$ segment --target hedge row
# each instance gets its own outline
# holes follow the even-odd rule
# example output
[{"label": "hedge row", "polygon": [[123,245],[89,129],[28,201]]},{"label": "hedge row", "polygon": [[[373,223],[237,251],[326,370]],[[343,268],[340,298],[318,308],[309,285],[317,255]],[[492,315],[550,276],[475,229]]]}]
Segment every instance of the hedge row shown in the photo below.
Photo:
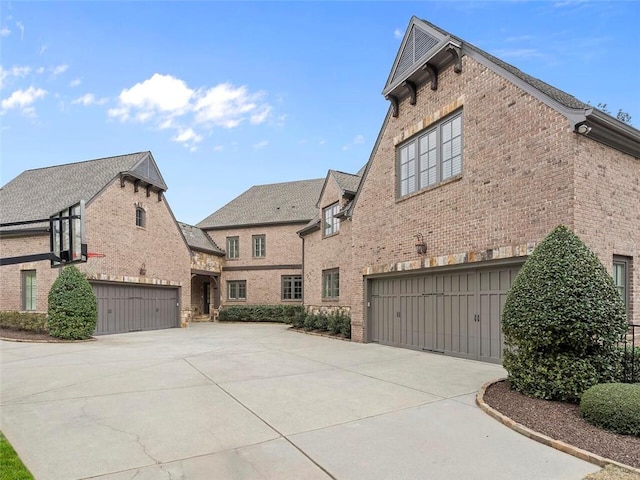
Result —
[{"label": "hedge row", "polygon": [[304,307],[300,305],[238,305],[236,306],[226,306],[221,309],[218,316],[219,321],[259,322],[268,322],[291,323],[291,319],[296,316],[304,314]]},{"label": "hedge row", "polygon": [[326,331],[336,335],[341,335],[347,338],[351,338],[351,322],[349,316],[341,313],[323,314],[325,313],[318,313],[314,314],[300,315],[292,319],[292,326],[298,328],[302,328],[306,330],[315,330]]},{"label": "hedge row", "polygon": [[47,315],[43,313],[29,313],[13,311],[0,311],[0,327],[9,329],[33,331],[39,333],[47,333]]}]

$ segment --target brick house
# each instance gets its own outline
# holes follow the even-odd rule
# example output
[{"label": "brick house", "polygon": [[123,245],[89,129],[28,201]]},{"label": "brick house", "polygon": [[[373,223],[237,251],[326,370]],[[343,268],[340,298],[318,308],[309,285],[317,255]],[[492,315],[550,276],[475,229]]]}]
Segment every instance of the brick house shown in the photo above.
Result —
[{"label": "brick house", "polygon": [[197,224],[216,244],[224,247],[226,254],[222,268],[222,281],[220,285],[221,305],[246,304],[278,304],[285,303],[302,304],[302,243],[296,232],[307,224],[316,214],[316,202],[323,184],[323,179],[315,179],[264,185],[254,186]]},{"label": "brick house", "polygon": [[[150,151],[131,154],[25,171],[0,189],[0,222],[5,223],[46,218],[82,200],[86,201],[85,220],[85,238],[90,255],[87,262],[76,265],[86,274],[98,298],[98,322],[96,334],[184,326],[191,316],[191,252],[164,196],[167,187]],[[46,312],[48,291],[60,271],[47,260],[1,266],[0,274],[0,310]],[[50,252],[49,227],[48,223],[4,228],[0,232],[0,247],[3,258]]]},{"label": "brick house", "polygon": [[[630,322],[640,323],[640,143],[640,131],[523,72],[431,24],[412,17],[383,92],[391,104],[353,200],[342,195],[335,182],[324,191],[319,206],[322,223],[304,230],[305,304],[311,308],[328,299],[319,297],[317,289],[328,270],[339,269],[339,284],[328,304],[350,308],[354,341],[374,342],[495,362],[501,361],[502,340],[500,317],[506,294],[527,255],[558,223],[568,225],[589,245],[613,276],[626,305]],[[328,207],[336,202],[340,208],[326,215]],[[339,227],[329,226],[333,218],[339,218]]]}]

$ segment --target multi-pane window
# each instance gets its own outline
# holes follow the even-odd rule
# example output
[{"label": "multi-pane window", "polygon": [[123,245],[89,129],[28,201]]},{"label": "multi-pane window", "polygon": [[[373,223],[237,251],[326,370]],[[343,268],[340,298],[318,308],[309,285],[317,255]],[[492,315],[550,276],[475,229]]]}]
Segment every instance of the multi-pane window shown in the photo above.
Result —
[{"label": "multi-pane window", "polygon": [[140,207],[137,207],[136,210],[136,219],[135,217],[136,222],[136,226],[141,227],[145,227],[146,223],[146,213],[144,209]]},{"label": "multi-pane window", "polygon": [[629,317],[630,295],[630,285],[631,263],[631,258],[620,256],[614,256],[613,261],[613,275],[614,283],[624,303],[627,314]]},{"label": "multi-pane window", "polygon": [[28,311],[32,311],[36,310],[37,300],[36,270],[24,270],[22,273],[22,290],[23,310]]},{"label": "multi-pane window", "polygon": [[282,276],[282,300],[302,300],[302,276],[298,275],[293,276]]},{"label": "multi-pane window", "polygon": [[227,258],[231,259],[235,259],[239,258],[239,237],[226,237],[226,250]]},{"label": "multi-pane window", "polygon": [[252,235],[253,253],[253,257],[266,257],[266,239],[265,235]]},{"label": "multi-pane window", "polygon": [[246,280],[240,280],[238,281],[227,281],[227,296],[228,300],[246,300]]},{"label": "multi-pane window", "polygon": [[335,203],[323,209],[323,236],[331,235],[339,231],[340,223],[339,219],[337,215],[339,211],[339,203]]},{"label": "multi-pane window", "polygon": [[322,273],[322,299],[339,299],[339,269],[333,269],[331,270],[324,270]]},{"label": "multi-pane window", "polygon": [[401,146],[398,151],[398,196],[404,196],[441,182],[462,172],[462,112],[444,121],[422,134]]}]

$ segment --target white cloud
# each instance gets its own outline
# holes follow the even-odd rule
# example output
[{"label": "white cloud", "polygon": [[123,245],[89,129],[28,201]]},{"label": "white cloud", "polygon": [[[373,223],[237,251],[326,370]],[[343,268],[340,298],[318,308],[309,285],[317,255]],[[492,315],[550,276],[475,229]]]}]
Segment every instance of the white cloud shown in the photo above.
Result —
[{"label": "white cloud", "polygon": [[79,86],[82,82],[82,78],[80,77],[78,77],[70,82],[69,86],[71,87],[75,87]]},{"label": "white cloud", "polygon": [[265,92],[250,92],[246,86],[236,86],[230,83],[223,83],[210,87],[204,87],[196,89],[189,87],[185,81],[173,76],[155,73],[148,79],[122,90],[118,97],[118,104],[108,110],[108,116],[121,121],[136,121],[150,124],[162,130],[169,129],[176,131],[171,140],[183,143],[190,148],[203,140],[202,134],[195,131],[209,130],[214,127],[233,128],[244,122],[256,125],[264,123],[270,116],[272,108],[264,99]]},{"label": "white cloud", "polygon": [[5,26],[0,29],[0,37],[5,37],[10,35],[11,31],[8,27]]},{"label": "white cloud", "polygon": [[185,82],[169,75],[163,75],[155,73],[151,78],[136,84],[129,89],[123,89],[119,96],[119,107],[110,110],[108,115],[119,118],[123,121],[128,120],[131,116],[132,111],[139,110],[133,117],[146,120],[158,114],[171,115],[181,115],[190,109],[190,102],[195,92],[188,87]]},{"label": "white cloud", "polygon": [[63,73],[68,70],[69,66],[67,65],[59,65],[57,66],[51,67],[50,66],[49,71],[53,77],[55,77]]},{"label": "white cloud", "polygon": [[47,45],[42,45],[40,49],[40,55],[41,55],[46,51],[47,47]]},{"label": "white cloud", "polygon": [[29,116],[35,115],[35,110],[31,105],[37,100],[43,98],[47,93],[47,91],[32,86],[25,90],[16,90],[7,98],[2,100],[1,105],[3,112],[13,109],[20,109],[22,114]]},{"label": "white cloud", "polygon": [[253,145],[253,148],[257,150],[260,149],[262,149],[269,145],[269,142],[265,140],[263,140]]},{"label": "white cloud", "polygon": [[198,143],[202,141],[203,137],[195,132],[192,128],[188,128],[182,131],[175,137],[171,140],[181,143],[190,142]]},{"label": "white cloud", "polygon": [[225,150],[223,149],[225,148],[221,145],[216,145],[213,147],[213,151],[218,152]]},{"label": "white cloud", "polygon": [[73,104],[80,104],[85,106],[96,105],[103,105],[107,103],[108,99],[104,98],[97,99],[92,93],[88,93],[76,99],[71,102]]},{"label": "white cloud", "polygon": [[43,74],[45,70],[45,68],[43,67],[39,67],[36,71],[36,73],[41,74]]},{"label": "white cloud", "polygon": [[20,29],[21,33],[21,40],[25,39],[24,38],[24,26],[21,21],[17,21],[16,24],[16,26]]},{"label": "white cloud", "polygon": [[341,149],[345,151],[350,149],[350,148],[354,146],[363,144],[365,141],[365,137],[361,134],[357,134],[350,143],[343,146]]},{"label": "white cloud", "polygon": [[14,66],[9,69],[5,69],[0,65],[0,87],[4,87],[4,80],[9,77],[13,77],[22,78],[28,76],[31,71],[31,67],[27,66]]},{"label": "white cloud", "polygon": [[402,39],[404,36],[404,32],[401,30],[397,28],[394,31],[394,37],[397,39]]},{"label": "white cloud", "polygon": [[250,94],[245,86],[235,87],[228,83],[223,83],[209,89],[195,102],[194,109],[196,113],[195,119],[197,123],[209,124],[229,128],[233,128],[237,126],[248,117],[252,123],[262,123],[268,115],[271,107],[265,104],[260,106],[261,92]]}]

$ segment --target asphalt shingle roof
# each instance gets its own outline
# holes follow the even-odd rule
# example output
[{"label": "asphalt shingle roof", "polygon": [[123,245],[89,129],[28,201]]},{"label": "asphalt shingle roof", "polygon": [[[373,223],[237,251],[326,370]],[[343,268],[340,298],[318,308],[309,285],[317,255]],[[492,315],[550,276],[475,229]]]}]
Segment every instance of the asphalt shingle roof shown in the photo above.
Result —
[{"label": "asphalt shingle roof", "polygon": [[331,171],[338,184],[343,191],[354,194],[357,190],[361,180],[361,176],[334,170]]},{"label": "asphalt shingle roof", "polygon": [[135,165],[148,156],[151,152],[139,152],[130,154],[24,171],[0,189],[0,223],[6,223],[46,218],[83,200],[87,202],[94,198],[101,190],[121,172],[130,171]]},{"label": "asphalt shingle roof", "polygon": [[199,228],[182,222],[178,222],[180,227],[189,247],[196,249],[208,251],[221,254],[224,254],[224,251],[220,249],[216,243],[204,232]]},{"label": "asphalt shingle roof", "polygon": [[197,224],[197,227],[204,229],[229,227],[259,224],[306,222],[317,215],[316,203],[325,179],[315,179],[254,186]]},{"label": "asphalt shingle roof", "polygon": [[485,57],[500,67],[537,89],[541,92],[569,108],[583,109],[590,108],[590,106],[571,95],[543,81],[525,73],[514,66],[507,63],[494,56],[433,24],[425,20],[420,19],[425,23],[434,29],[462,43],[467,47]]}]

